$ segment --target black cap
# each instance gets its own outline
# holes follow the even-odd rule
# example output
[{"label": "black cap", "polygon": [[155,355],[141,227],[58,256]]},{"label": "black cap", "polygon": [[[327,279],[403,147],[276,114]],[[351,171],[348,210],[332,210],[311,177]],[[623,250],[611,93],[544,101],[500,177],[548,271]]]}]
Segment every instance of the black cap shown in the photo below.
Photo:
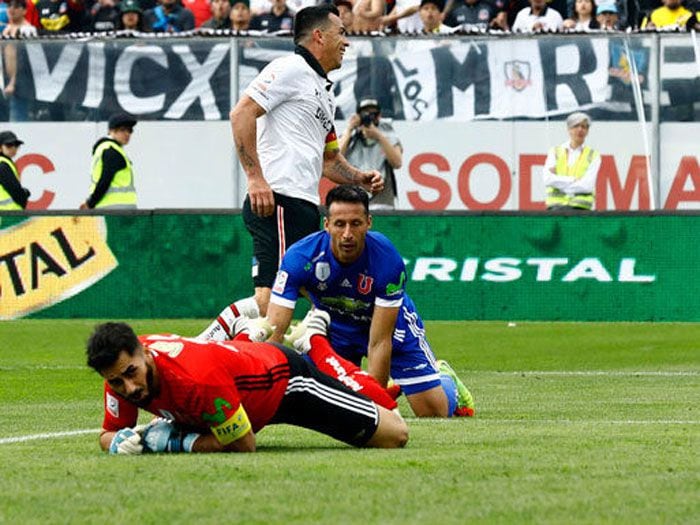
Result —
[{"label": "black cap", "polygon": [[2,131],[0,134],[0,145],[14,145],[18,146],[24,144],[23,140],[19,140],[15,133],[11,131]]},{"label": "black cap", "polygon": [[421,0],[420,4],[421,8],[424,5],[428,4],[432,4],[436,6],[438,10],[442,11],[443,5],[444,5],[442,0]]},{"label": "black cap", "polygon": [[137,120],[131,116],[127,114],[116,114],[110,117],[108,124],[108,129],[125,128],[132,128],[137,124]]}]

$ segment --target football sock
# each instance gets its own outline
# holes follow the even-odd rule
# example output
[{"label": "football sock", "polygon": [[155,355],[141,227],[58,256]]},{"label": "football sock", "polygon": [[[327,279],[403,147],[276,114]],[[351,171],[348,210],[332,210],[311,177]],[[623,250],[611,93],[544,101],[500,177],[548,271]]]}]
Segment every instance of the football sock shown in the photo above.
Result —
[{"label": "football sock", "polygon": [[199,339],[222,341],[231,339],[231,329],[235,320],[242,315],[252,318],[256,318],[259,314],[257,304],[253,297],[249,297],[236,301],[222,310],[216,319],[201,333],[196,337]]},{"label": "football sock", "polygon": [[259,312],[259,308],[254,296],[251,296],[246,298],[235,301],[232,306],[235,306],[239,313],[239,315],[244,315],[249,318],[252,319],[258,318],[260,314]]},{"label": "football sock", "polygon": [[449,375],[445,374],[440,374],[440,380],[448,400],[448,417],[452,417],[457,407],[458,394],[456,386],[453,379]]},{"label": "football sock", "polygon": [[230,331],[234,320],[241,315],[240,314],[234,302],[219,313],[218,317],[198,336],[198,339],[212,340],[219,341],[223,341],[231,339]]}]

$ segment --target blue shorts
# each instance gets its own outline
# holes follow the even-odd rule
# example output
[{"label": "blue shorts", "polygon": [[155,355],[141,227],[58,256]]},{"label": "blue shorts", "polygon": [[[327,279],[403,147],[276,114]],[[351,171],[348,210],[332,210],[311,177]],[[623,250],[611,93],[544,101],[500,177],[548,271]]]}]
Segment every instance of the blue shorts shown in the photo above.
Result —
[{"label": "blue shorts", "polygon": [[[392,338],[392,352],[390,368],[390,374],[393,381],[401,387],[404,394],[409,395],[419,393],[441,385],[440,377],[435,357],[425,335],[424,325],[420,317],[414,310],[401,306]],[[330,336],[332,345],[338,354],[359,366],[362,358],[367,353],[366,338],[357,337],[351,340],[337,333],[331,332]],[[363,341],[358,346],[358,339]]]}]

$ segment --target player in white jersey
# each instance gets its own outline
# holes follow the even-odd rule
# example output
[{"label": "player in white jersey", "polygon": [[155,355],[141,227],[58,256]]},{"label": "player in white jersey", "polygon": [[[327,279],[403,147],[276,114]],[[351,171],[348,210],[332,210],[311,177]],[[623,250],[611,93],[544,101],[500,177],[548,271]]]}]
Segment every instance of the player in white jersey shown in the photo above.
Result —
[{"label": "player in white jersey", "polygon": [[287,248],[297,240],[319,229],[320,223],[318,186],[322,175],[337,183],[353,182],[376,194],[384,188],[381,176],[377,171],[363,171],[351,166],[339,151],[334,124],[335,102],[327,73],[340,67],[348,41],[336,7],[324,4],[303,9],[296,14],[294,31],[295,53],[272,61],[249,86],[230,114],[234,140],[239,159],[247,175],[247,194],[243,209],[244,221],[253,238],[253,277],[256,298],[262,314],[266,312],[272,284],[281,259]]}]

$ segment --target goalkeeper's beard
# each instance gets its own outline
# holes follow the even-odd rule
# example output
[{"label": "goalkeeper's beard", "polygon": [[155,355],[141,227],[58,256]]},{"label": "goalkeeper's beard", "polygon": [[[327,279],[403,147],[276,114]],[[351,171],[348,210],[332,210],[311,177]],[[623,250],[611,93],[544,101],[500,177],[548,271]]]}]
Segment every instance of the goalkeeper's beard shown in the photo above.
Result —
[{"label": "goalkeeper's beard", "polygon": [[137,406],[144,408],[149,405],[157,393],[154,378],[154,374],[153,365],[146,363],[146,380],[147,396],[140,397],[143,390],[136,391],[133,395],[128,397],[128,400]]}]

